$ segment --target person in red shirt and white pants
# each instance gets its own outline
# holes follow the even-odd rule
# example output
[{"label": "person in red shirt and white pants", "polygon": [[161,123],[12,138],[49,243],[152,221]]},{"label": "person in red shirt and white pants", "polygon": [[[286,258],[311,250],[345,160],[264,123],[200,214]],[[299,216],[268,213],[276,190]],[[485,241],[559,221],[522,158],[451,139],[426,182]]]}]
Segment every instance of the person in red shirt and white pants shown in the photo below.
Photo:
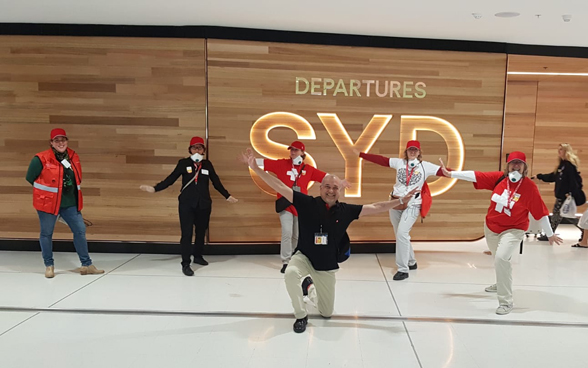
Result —
[{"label": "person in red shirt and white pants", "polygon": [[486,189],[492,191],[491,202],[485,220],[485,233],[487,244],[495,259],[496,283],[486,288],[486,292],[497,292],[499,305],[495,313],[502,315],[510,313],[513,307],[512,284],[512,270],[511,257],[523,240],[525,232],[529,226],[529,213],[539,222],[546,234],[550,244],[561,244],[563,240],[552,232],[548,216],[549,212],[542,199],[535,183],[527,177],[528,171],[525,153],[514,151],[508,155],[506,168],[503,172],[453,171],[448,171],[440,160],[444,176],[473,182],[476,189]]},{"label": "person in red shirt and white pants", "polygon": [[[308,195],[308,186],[311,181],[321,182],[327,173],[305,163],[305,145],[299,141],[295,141],[287,148],[290,152],[290,157],[286,159],[270,160],[272,159],[263,159],[263,165],[264,171],[274,173],[280,181],[295,191]],[[291,203],[278,193],[276,204],[276,211],[279,215],[281,226],[281,259],[283,264],[280,272],[284,273],[298,242],[298,215],[296,210]],[[343,185],[347,187],[349,186],[345,180]]]}]

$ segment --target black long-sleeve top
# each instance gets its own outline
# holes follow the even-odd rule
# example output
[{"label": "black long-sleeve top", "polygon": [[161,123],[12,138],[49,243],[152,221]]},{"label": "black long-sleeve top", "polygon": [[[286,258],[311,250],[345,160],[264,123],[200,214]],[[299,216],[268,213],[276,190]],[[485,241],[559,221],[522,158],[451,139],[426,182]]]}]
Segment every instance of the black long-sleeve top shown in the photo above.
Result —
[{"label": "black long-sleeve top", "polygon": [[560,160],[560,164],[557,169],[557,171],[547,174],[537,174],[536,177],[545,182],[555,182],[555,190],[554,188],[555,197],[559,199],[565,199],[567,193],[573,193],[576,189],[576,183],[578,174],[576,166],[566,160]]},{"label": "black long-sleeve top", "polygon": [[[209,182],[212,181],[214,188],[222,195],[226,198],[230,197],[229,193],[222,184],[212,164],[209,160],[204,160],[197,164],[190,158],[180,159],[175,169],[169,176],[154,187],[156,192],[163,190],[175,183],[178,178],[182,175],[182,187],[183,189],[178,198],[181,203],[191,203],[194,207],[198,207],[203,209],[211,207],[212,202],[209,190]],[[198,173],[197,180],[192,181],[186,188],[186,184]]]}]

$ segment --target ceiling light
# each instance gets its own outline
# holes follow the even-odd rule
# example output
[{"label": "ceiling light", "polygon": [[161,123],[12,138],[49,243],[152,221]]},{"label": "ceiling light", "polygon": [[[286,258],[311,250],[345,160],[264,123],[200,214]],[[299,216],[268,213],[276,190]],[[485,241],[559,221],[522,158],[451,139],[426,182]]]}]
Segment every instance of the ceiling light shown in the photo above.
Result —
[{"label": "ceiling light", "polygon": [[540,75],[559,76],[588,76],[588,73],[567,73],[547,72],[509,72],[506,74],[513,75]]},{"label": "ceiling light", "polygon": [[572,15],[562,15],[562,18],[564,22],[570,22],[572,17]]},{"label": "ceiling light", "polygon": [[495,14],[496,17],[507,18],[511,18],[516,17],[520,15],[520,13],[516,12],[500,12]]},{"label": "ceiling light", "polygon": [[480,13],[472,13],[472,15],[475,19],[479,19],[482,18],[482,14]]}]

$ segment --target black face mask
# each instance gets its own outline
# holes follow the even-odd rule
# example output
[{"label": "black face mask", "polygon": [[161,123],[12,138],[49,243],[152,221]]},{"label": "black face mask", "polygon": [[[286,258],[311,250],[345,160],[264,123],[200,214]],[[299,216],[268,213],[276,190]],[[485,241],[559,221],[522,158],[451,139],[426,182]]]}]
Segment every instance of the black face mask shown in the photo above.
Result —
[{"label": "black face mask", "polygon": [[51,147],[55,155],[57,160],[60,162],[64,159],[68,159],[69,162],[68,152],[67,149],[62,153],[58,152],[55,148]]}]

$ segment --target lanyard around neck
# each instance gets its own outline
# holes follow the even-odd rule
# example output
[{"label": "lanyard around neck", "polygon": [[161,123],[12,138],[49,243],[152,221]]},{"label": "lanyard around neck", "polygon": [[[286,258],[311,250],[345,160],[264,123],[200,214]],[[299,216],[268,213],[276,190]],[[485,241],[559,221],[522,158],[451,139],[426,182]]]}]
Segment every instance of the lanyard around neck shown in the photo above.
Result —
[{"label": "lanyard around neck", "polygon": [[408,189],[410,183],[410,179],[411,179],[415,169],[416,169],[416,165],[413,167],[409,175],[408,168],[408,162],[407,160],[406,167],[406,176],[407,174],[406,185]]},{"label": "lanyard around neck", "polygon": [[510,201],[511,203],[512,199],[518,190],[522,183],[524,179],[522,177],[518,184],[514,191],[513,191],[511,195],[510,186],[510,180],[507,176],[507,195],[508,197],[507,206],[510,206]]}]

